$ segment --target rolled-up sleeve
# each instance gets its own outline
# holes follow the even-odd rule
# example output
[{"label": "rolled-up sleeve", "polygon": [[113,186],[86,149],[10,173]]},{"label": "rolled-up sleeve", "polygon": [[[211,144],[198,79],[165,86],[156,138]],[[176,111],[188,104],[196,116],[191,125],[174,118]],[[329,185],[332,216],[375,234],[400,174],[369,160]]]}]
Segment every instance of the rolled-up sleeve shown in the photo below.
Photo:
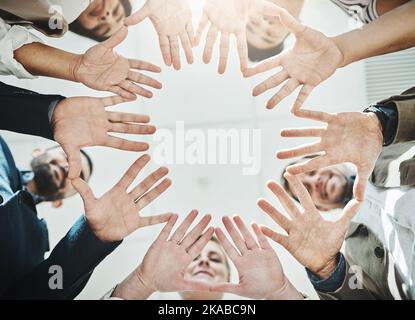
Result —
[{"label": "rolled-up sleeve", "polygon": [[18,49],[24,45],[35,42],[42,42],[40,38],[37,37],[31,33],[24,27],[16,25],[12,26],[8,24],[2,19],[0,17],[0,75],[13,75],[18,78],[25,79],[35,79],[36,77],[29,73],[19,62],[14,59],[14,51]]}]

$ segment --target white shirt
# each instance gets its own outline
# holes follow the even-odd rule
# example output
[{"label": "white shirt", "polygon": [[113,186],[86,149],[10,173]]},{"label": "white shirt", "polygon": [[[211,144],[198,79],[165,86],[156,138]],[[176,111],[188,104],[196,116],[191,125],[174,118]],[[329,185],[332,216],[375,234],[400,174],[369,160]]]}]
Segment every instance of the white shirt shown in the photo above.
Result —
[{"label": "white shirt", "polygon": [[[14,51],[26,44],[37,42],[42,42],[41,39],[30,32],[27,27],[16,25],[11,26],[0,17],[0,75],[13,75],[19,78],[23,78],[32,79],[37,77],[32,75],[18,62],[14,58]],[[26,20],[31,21],[36,15],[36,10],[43,11],[47,14],[52,6],[59,7],[64,18],[67,23],[71,23],[87,8],[91,1],[89,0],[27,0],[1,0],[0,9],[14,14]]]},{"label": "white shirt", "polygon": [[366,198],[359,211],[353,220],[353,222],[366,225],[372,231],[389,251],[395,263],[395,265],[412,297],[415,297],[415,289],[414,285],[415,277],[415,188],[396,188],[384,189],[375,187],[369,183],[366,193]]}]

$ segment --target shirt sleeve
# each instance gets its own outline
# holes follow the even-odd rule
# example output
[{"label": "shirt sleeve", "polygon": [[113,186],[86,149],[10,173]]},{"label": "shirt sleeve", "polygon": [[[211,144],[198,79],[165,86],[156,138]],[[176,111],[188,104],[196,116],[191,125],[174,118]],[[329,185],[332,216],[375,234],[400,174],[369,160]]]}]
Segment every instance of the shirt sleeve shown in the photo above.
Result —
[{"label": "shirt sleeve", "polygon": [[42,42],[42,40],[31,33],[24,27],[16,25],[12,26],[8,24],[2,19],[0,17],[0,75],[13,75],[21,79],[33,79],[38,78],[28,72],[18,61],[14,59],[14,51],[26,44],[37,42]]},{"label": "shirt sleeve", "polygon": [[306,268],[307,274],[312,284],[316,291],[325,293],[330,292],[334,292],[338,290],[342,285],[344,281],[346,273],[346,265],[344,255],[341,253],[339,253],[338,262],[336,267],[332,274],[326,279],[322,279],[307,269]]}]

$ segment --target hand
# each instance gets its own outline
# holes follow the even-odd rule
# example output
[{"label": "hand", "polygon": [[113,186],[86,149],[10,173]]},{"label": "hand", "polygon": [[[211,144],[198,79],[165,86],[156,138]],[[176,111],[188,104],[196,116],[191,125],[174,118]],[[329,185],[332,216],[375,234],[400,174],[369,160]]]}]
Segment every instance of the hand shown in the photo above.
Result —
[{"label": "hand", "polygon": [[360,113],[354,112],[334,114],[330,114],[305,110],[300,110],[295,114],[300,117],[327,123],[327,128],[321,128],[284,129],[280,134],[284,137],[318,137],[322,140],[318,142],[278,152],[278,158],[283,159],[298,157],[321,152],[325,154],[299,164],[293,165],[287,168],[288,172],[294,175],[315,170],[336,164],[350,162],[357,166],[357,176],[355,181],[354,190],[355,197],[359,201],[363,201],[366,186],[368,179],[373,171],[377,160],[382,150],[383,144],[383,136],[380,123],[377,117],[374,113]]},{"label": "hand", "polygon": [[140,10],[133,14],[124,21],[128,25],[136,25],[149,16],[159,37],[160,47],[164,61],[167,66],[173,65],[176,70],[181,69],[180,53],[179,38],[184,49],[188,64],[193,64],[193,56],[192,49],[193,45],[194,33],[192,22],[192,14],[191,9],[186,0],[148,0]]},{"label": "hand", "polygon": [[150,135],[155,133],[156,129],[153,125],[147,125],[150,120],[148,116],[127,113],[106,111],[105,108],[111,106],[124,102],[123,98],[115,96],[104,98],[80,97],[68,98],[59,102],[53,112],[51,123],[53,130],[55,141],[59,143],[68,157],[69,169],[68,178],[73,179],[80,176],[81,168],[81,163],[80,148],[90,146],[105,146],[118,149],[132,151],[146,151],[149,147],[148,143],[130,141],[109,135],[110,132],[118,133]]},{"label": "hand", "polygon": [[336,259],[342,245],[351,220],[356,213],[360,204],[357,200],[352,200],[343,211],[342,217],[336,222],[328,221],[324,220],[315,206],[307,190],[297,177],[286,173],[285,176],[304,209],[301,213],[293,201],[288,195],[282,186],[274,182],[269,182],[268,187],[277,197],[289,215],[291,219],[289,219],[273,207],[270,203],[265,200],[259,200],[258,205],[265,212],[280,226],[286,231],[288,235],[282,235],[265,226],[261,227],[262,232],[268,237],[280,244],[289,252],[293,255],[295,259],[305,267],[322,278],[326,278],[330,276],[336,265]]},{"label": "hand", "polygon": [[140,266],[126,279],[118,286],[113,295],[124,299],[146,299],[153,293],[157,291],[162,292],[171,292],[198,291],[209,290],[209,286],[207,283],[185,280],[184,277],[185,271],[188,266],[200,253],[205,246],[210,240],[214,232],[214,228],[209,228],[204,232],[211,219],[210,215],[204,216],[196,226],[189,232],[187,232],[190,226],[199,213],[194,209],[186,218],[171,237],[168,239],[178,217],[177,215],[173,215],[150,248],[146,254]]},{"label": "hand", "polygon": [[231,243],[220,228],[216,228],[215,231],[225,251],[237,268],[239,276],[239,284],[224,283],[215,285],[211,290],[232,293],[249,298],[256,299],[282,299],[292,297],[298,298],[302,297],[289,282],[284,273],[278,257],[256,223],[252,227],[256,235],[257,241],[251,234],[240,217],[236,216],[234,220],[240,232],[237,230],[229,217],[223,217],[224,226],[231,237],[236,248]]},{"label": "hand", "polygon": [[302,86],[298,96],[292,108],[293,113],[301,107],[311,93],[313,89],[332,75],[341,64],[343,60],[343,54],[334,40],[315,30],[303,25],[283,9],[280,14],[281,23],[296,36],[296,42],[293,48],[270,59],[245,72],[245,76],[249,77],[276,68],[282,67],[282,70],[255,87],[252,95],[257,96],[267,91],[280,85],[287,80],[284,86],[268,101],[267,108],[272,109],[285,98],[295,91],[298,87]]},{"label": "hand", "polygon": [[103,91],[109,91],[128,99],[133,100],[138,95],[148,98],[154,96],[151,92],[137,84],[141,84],[158,89],[162,87],[161,83],[154,79],[133,70],[131,69],[144,70],[157,73],[162,72],[159,67],[147,62],[131,59],[127,59],[115,53],[113,49],[125,39],[128,33],[128,29],[123,27],[109,39],[92,47],[82,55],[74,69],[74,79],[93,89]]},{"label": "hand", "polygon": [[133,182],[140,171],[147,165],[150,160],[149,155],[143,155],[131,166],[119,182],[99,199],[95,198],[94,194],[86,182],[79,178],[72,181],[73,188],[78,191],[84,202],[85,215],[89,225],[95,234],[100,240],[108,242],[119,241],[132,233],[139,228],[165,222],[170,218],[171,214],[165,214],[156,216],[142,217],[139,212],[163,193],[171,185],[171,181],[167,178],[161,181],[156,187],[151,188],[167,175],[169,169],[162,167],[155,171],[129,192],[127,190]]},{"label": "hand", "polygon": [[225,73],[228,58],[229,50],[230,35],[235,35],[237,41],[237,45],[240,62],[240,67],[243,72],[248,66],[248,52],[246,34],[246,27],[250,13],[259,12],[268,15],[275,15],[279,14],[280,8],[268,1],[262,0],[207,0],[197,32],[195,42],[199,45],[203,32],[210,21],[210,27],[207,35],[203,59],[206,64],[211,61],[213,49],[219,32],[221,32],[220,51],[220,59],[218,72],[221,74]]}]

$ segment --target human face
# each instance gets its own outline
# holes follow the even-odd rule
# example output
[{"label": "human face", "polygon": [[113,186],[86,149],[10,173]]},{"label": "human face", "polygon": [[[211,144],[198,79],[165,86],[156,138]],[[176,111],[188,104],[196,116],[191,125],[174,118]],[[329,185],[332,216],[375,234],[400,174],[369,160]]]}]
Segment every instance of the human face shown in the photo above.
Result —
[{"label": "human face", "polygon": [[101,37],[109,37],[112,35],[122,27],[124,23],[125,11],[123,6],[119,0],[96,0],[91,3],[83,13],[79,16],[78,21],[83,27],[91,32],[95,35]]},{"label": "human face", "polygon": [[254,47],[258,49],[269,49],[277,46],[282,43],[288,34],[287,30],[283,27],[278,17],[268,18],[264,17],[258,13],[251,15],[247,25],[247,42]]},{"label": "human face", "polygon": [[[216,241],[209,241],[208,243],[202,251],[199,256],[197,256],[187,268],[184,277],[187,280],[217,283],[228,282],[230,273],[227,262],[227,258],[221,246]],[[209,292],[184,292],[180,294],[184,300],[218,300],[223,297],[223,293]]]},{"label": "human face", "polygon": [[[53,147],[44,151],[36,150],[32,153],[34,157],[31,162],[31,167],[34,174],[34,179],[36,194],[46,198],[46,200],[54,200],[66,198],[75,194],[76,192],[73,188],[68,176],[68,169],[69,167],[66,155],[61,147]],[[90,179],[91,171],[87,158],[81,153],[81,164],[82,168],[80,177],[86,181]]]},{"label": "human face", "polygon": [[[329,167],[309,172],[298,175],[300,180],[308,190],[317,208],[324,211],[340,208],[344,206],[344,199],[347,192],[348,180],[345,174],[335,166]],[[290,190],[292,194],[294,191]]]}]

